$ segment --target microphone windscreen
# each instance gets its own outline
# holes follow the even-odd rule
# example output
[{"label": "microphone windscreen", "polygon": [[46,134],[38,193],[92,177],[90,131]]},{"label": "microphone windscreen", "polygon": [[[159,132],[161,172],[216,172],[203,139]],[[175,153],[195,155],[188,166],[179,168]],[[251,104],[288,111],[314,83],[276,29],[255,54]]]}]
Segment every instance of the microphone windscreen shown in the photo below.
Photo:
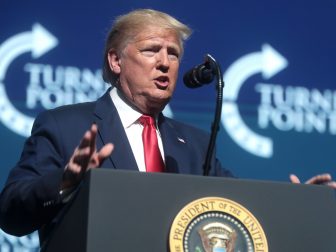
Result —
[{"label": "microphone windscreen", "polygon": [[196,88],[200,87],[204,84],[207,84],[213,81],[214,75],[212,69],[207,66],[209,64],[204,63],[193,68],[185,73],[183,79],[185,85],[190,88]]}]

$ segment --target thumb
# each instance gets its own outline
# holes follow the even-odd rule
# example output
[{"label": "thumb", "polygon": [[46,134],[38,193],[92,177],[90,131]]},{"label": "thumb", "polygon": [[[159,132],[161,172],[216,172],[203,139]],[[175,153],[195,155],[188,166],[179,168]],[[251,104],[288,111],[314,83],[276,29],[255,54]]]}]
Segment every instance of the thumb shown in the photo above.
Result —
[{"label": "thumb", "polygon": [[98,153],[98,160],[99,164],[101,164],[103,160],[110,156],[114,148],[114,145],[110,143],[102,147],[102,148]]},{"label": "thumb", "polygon": [[90,164],[89,165],[90,169],[93,168],[98,168],[107,157],[111,155],[112,152],[114,147],[113,144],[106,144],[105,146],[101,148],[101,149],[97,154],[97,152],[93,154],[90,160]]},{"label": "thumb", "polygon": [[295,174],[291,174],[289,177],[289,178],[292,183],[299,184],[301,183],[299,179]]}]

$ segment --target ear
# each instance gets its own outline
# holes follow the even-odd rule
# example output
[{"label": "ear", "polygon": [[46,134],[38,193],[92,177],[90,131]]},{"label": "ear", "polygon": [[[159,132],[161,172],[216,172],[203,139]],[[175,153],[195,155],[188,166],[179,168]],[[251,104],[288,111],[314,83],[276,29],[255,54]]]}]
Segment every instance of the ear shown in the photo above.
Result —
[{"label": "ear", "polygon": [[108,60],[111,71],[115,73],[115,74],[119,74],[121,70],[120,65],[120,59],[115,49],[111,49],[108,53]]}]

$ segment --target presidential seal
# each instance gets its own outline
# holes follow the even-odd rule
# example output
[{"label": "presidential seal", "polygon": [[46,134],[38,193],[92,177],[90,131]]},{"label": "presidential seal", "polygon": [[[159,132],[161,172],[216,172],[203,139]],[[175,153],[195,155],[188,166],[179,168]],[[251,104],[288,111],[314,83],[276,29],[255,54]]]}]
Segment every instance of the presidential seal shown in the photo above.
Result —
[{"label": "presidential seal", "polygon": [[255,217],[245,208],[236,202],[228,199],[216,197],[206,197],[194,201],[185,206],[178,214],[174,220],[170,230],[169,243],[171,252],[268,252],[268,246],[266,237],[261,225]]}]

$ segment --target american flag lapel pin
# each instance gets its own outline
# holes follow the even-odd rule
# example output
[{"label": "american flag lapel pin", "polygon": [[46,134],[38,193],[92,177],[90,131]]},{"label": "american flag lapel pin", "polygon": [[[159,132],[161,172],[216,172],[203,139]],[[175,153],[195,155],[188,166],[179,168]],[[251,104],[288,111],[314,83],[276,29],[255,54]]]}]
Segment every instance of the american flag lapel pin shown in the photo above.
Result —
[{"label": "american flag lapel pin", "polygon": [[184,139],[179,137],[177,138],[179,142],[184,143],[186,143]]}]

